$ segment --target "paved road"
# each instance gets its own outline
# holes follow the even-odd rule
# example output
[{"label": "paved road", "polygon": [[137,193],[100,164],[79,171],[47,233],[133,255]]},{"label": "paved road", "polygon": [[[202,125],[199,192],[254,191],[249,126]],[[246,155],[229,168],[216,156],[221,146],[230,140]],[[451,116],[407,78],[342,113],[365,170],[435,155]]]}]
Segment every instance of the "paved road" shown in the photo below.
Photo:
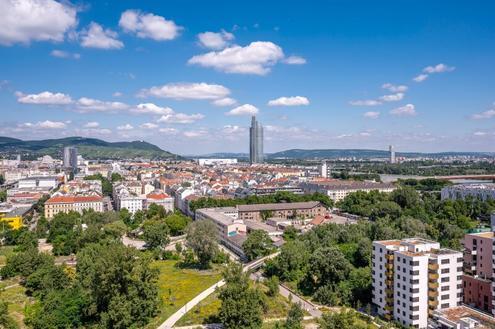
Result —
[{"label": "paved road", "polygon": [[283,285],[279,285],[279,293],[290,300],[294,303],[296,303],[300,304],[301,308],[307,311],[312,317],[319,318],[322,316],[322,312],[319,310],[317,306],[306,300],[302,298],[293,292]]}]

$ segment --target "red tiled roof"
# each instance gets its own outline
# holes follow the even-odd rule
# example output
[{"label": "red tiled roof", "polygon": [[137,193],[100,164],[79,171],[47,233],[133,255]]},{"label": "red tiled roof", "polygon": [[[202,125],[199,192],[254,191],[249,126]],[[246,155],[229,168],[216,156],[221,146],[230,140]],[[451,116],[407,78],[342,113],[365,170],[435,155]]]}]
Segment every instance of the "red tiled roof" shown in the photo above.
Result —
[{"label": "red tiled roof", "polygon": [[55,196],[46,201],[46,203],[52,204],[53,203],[71,203],[90,202],[97,202],[102,201],[102,197],[100,196]]},{"label": "red tiled roof", "polygon": [[149,199],[153,199],[158,200],[167,198],[171,197],[168,194],[164,193],[151,193],[147,195],[148,200]]}]

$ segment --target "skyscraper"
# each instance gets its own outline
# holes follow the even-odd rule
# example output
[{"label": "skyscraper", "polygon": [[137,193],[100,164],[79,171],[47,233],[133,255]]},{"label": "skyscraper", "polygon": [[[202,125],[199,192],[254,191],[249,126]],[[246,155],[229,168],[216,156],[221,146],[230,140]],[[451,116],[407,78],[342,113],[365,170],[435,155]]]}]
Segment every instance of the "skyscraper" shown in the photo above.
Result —
[{"label": "skyscraper", "polygon": [[257,121],[255,116],[252,117],[250,132],[250,164],[259,163],[263,163],[263,128],[261,124]]},{"label": "skyscraper", "polygon": [[71,147],[64,147],[63,158],[63,167],[66,169],[71,169],[72,172],[75,173],[77,169],[77,148],[75,147],[69,146]]},{"label": "skyscraper", "polygon": [[392,164],[396,163],[396,159],[394,147],[395,146],[391,145],[389,147],[390,159],[390,163]]}]

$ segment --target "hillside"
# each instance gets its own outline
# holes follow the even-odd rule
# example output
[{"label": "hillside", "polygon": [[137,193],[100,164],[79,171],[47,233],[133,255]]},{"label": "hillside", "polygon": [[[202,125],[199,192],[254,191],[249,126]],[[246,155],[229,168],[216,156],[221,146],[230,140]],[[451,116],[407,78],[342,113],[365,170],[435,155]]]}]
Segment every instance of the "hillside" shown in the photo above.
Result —
[{"label": "hillside", "polygon": [[59,158],[61,157],[63,148],[67,146],[77,146],[79,154],[88,159],[132,159],[136,158],[165,159],[177,156],[154,145],[143,141],[121,142],[107,142],[99,139],[79,137],[72,137],[57,139],[36,140],[24,141],[17,139],[5,137],[0,137],[0,154],[6,155],[17,154],[22,154],[25,156],[35,156],[48,155]]}]

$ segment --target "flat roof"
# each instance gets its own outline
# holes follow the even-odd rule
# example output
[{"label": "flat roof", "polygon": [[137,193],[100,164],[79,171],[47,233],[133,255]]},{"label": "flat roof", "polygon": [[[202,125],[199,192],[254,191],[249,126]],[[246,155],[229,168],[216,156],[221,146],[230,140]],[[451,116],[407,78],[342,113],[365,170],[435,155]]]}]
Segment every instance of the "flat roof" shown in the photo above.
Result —
[{"label": "flat roof", "polygon": [[261,211],[265,210],[270,211],[284,210],[299,209],[310,209],[314,208],[318,206],[324,206],[320,202],[316,201],[309,201],[305,202],[281,203],[261,204],[239,205],[237,207],[238,211],[242,212],[257,211]]}]

